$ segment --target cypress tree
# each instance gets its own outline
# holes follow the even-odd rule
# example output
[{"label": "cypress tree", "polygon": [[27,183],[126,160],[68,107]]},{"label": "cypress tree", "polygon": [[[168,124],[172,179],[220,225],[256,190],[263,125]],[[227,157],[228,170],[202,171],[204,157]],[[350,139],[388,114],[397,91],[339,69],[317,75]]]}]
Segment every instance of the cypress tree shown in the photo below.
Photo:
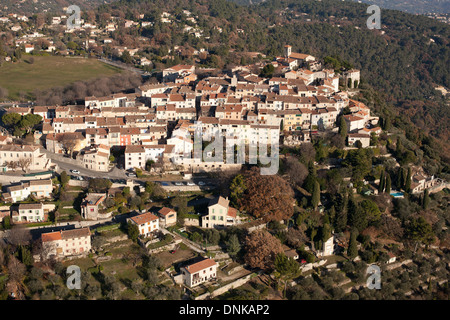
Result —
[{"label": "cypress tree", "polygon": [[311,202],[314,209],[315,210],[316,210],[320,201],[320,185],[318,181],[315,181],[312,197]]},{"label": "cypress tree", "polygon": [[384,191],[385,183],[384,185],[385,180],[385,176],[384,171],[382,171],[380,177],[378,192],[381,193]]},{"label": "cypress tree", "polygon": [[404,182],[403,173],[403,168],[399,168],[399,171],[398,169],[397,175],[396,186],[398,190],[403,188],[404,185],[403,180]]},{"label": "cypress tree", "polygon": [[348,130],[346,122],[343,116],[340,117],[339,128],[339,134],[345,139],[347,136],[347,130]]},{"label": "cypress tree", "polygon": [[308,175],[305,180],[303,186],[303,188],[309,192],[310,193],[314,192],[313,191],[316,180],[316,172],[315,170],[313,161],[310,161],[308,164]]},{"label": "cypress tree", "polygon": [[385,192],[386,193],[389,195],[391,191],[391,178],[389,174],[386,174]]},{"label": "cypress tree", "polygon": [[411,190],[411,169],[409,166],[407,175],[406,177],[405,186],[405,191],[409,193]]},{"label": "cypress tree", "polygon": [[350,237],[349,245],[347,251],[347,256],[352,260],[356,257],[358,253],[356,240],[357,236],[357,232],[356,230],[352,230]]}]

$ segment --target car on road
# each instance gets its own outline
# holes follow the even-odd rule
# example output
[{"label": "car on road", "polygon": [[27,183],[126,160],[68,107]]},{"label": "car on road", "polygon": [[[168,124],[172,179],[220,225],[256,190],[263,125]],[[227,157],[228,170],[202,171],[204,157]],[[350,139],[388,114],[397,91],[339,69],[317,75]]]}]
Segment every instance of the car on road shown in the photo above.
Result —
[{"label": "car on road", "polygon": [[130,172],[126,174],[128,175],[126,176],[131,177],[137,177],[135,173],[131,172]]},{"label": "car on road", "polygon": [[187,186],[195,186],[195,183],[194,183],[190,181],[188,183],[187,181]]},{"label": "car on road", "polygon": [[206,184],[202,181],[199,181],[198,184],[199,186],[203,186]]},{"label": "car on road", "polygon": [[72,173],[75,174],[79,174],[81,173],[77,170],[73,169],[69,171]]},{"label": "car on road", "polygon": [[181,182],[175,182],[174,184],[177,186],[181,186],[184,184]]}]

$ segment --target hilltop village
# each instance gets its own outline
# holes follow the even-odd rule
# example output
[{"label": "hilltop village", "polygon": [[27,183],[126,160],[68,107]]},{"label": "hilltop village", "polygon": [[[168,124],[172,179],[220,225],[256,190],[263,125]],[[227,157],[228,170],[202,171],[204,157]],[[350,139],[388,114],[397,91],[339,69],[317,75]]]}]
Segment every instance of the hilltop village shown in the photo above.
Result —
[{"label": "hilltop village", "polygon": [[[413,147],[405,135],[386,119],[378,118],[373,105],[365,102],[360,92],[362,81],[360,71],[351,67],[338,71],[329,66],[341,62],[296,52],[286,44],[283,54],[270,61],[265,60],[223,68],[200,67],[196,64],[175,64],[149,76],[151,62],[134,47],[114,46],[112,54],[139,68],[149,81],[137,87],[105,96],[87,96],[74,105],[19,104],[4,108],[0,141],[0,181],[2,185],[0,258],[5,260],[5,268],[0,270],[0,287],[5,299],[250,299],[401,299],[448,295],[448,183],[438,170],[423,162],[423,151]],[[61,48],[37,34],[14,40],[29,55],[35,50],[76,56],[80,47]],[[381,291],[366,288],[366,270],[369,265],[380,266],[386,283]],[[66,268],[72,264],[82,269],[82,289],[76,293],[65,288]],[[83,44],[87,51],[105,49],[112,39],[98,37]],[[264,176],[263,150],[275,160],[277,173]],[[1,23],[13,25],[18,33],[26,17],[16,16],[0,18]],[[195,18],[190,17],[191,26],[184,31],[201,38]],[[97,34],[116,30],[114,19],[108,21]],[[50,26],[59,27],[66,17],[53,17]],[[195,134],[200,134],[201,153],[196,153]],[[82,29],[96,31],[95,25],[82,21]],[[170,23],[174,17],[164,12],[160,21]],[[5,57],[5,63],[14,63],[15,52]],[[247,156],[254,146],[259,160]],[[136,22],[126,19],[125,28],[133,27]],[[7,247],[18,254],[7,256]],[[201,56],[205,49],[191,54]]]}]

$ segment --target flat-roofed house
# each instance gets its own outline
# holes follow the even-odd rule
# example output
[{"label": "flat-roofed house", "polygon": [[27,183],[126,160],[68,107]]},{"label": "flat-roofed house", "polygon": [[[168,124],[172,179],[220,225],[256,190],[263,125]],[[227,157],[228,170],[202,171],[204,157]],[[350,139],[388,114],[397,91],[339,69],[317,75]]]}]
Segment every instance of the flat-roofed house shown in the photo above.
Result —
[{"label": "flat-roofed house", "polygon": [[200,261],[180,268],[181,273],[183,276],[183,281],[187,287],[194,287],[206,282],[213,280],[217,278],[217,263],[211,259],[206,258]]}]

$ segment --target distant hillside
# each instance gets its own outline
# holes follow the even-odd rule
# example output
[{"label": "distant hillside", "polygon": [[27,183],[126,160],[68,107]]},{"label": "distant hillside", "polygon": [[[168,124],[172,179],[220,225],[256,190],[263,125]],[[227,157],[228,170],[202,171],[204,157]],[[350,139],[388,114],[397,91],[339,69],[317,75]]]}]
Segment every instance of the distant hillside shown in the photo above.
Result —
[{"label": "distant hillside", "polygon": [[15,13],[29,15],[38,13],[51,12],[61,12],[66,7],[73,5],[78,5],[83,10],[89,9],[93,9],[97,7],[102,4],[106,4],[116,1],[114,0],[0,0],[0,15],[11,13]]},{"label": "distant hillside", "polygon": [[[381,8],[397,10],[415,14],[434,13],[450,13],[450,0],[362,0],[363,3],[371,4],[375,4],[381,7]],[[257,4],[263,2],[267,0],[229,0],[241,5]],[[357,2],[361,2],[360,0],[351,0]]]},{"label": "distant hillside", "polygon": [[375,4],[383,8],[397,10],[415,14],[434,13],[450,13],[450,0],[362,0],[362,2],[370,4]]}]

